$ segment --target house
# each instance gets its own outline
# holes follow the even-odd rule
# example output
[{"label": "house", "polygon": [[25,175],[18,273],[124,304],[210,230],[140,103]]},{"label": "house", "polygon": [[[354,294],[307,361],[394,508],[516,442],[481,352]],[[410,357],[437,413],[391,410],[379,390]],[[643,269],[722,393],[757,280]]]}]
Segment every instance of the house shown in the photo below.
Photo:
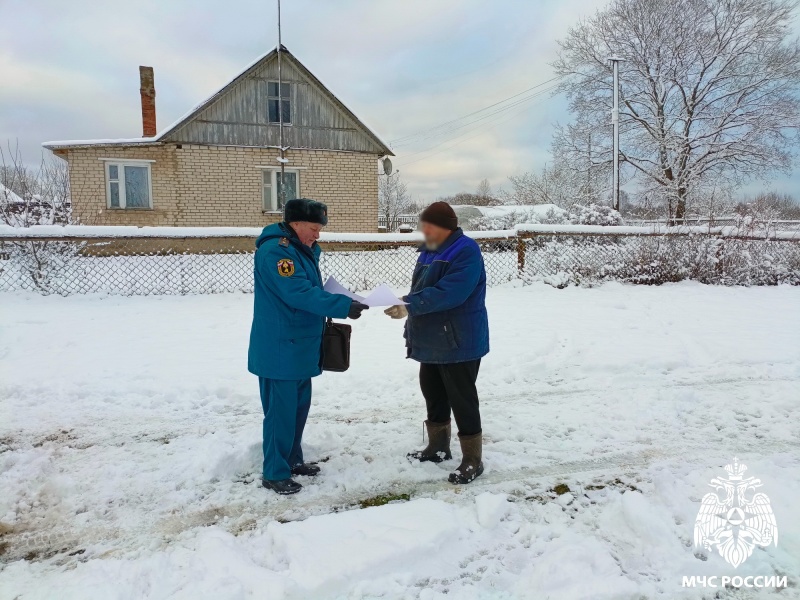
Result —
[{"label": "house", "polygon": [[143,137],[130,139],[46,142],[42,144],[69,163],[73,218],[85,224],[156,226],[261,226],[281,220],[281,205],[277,190],[281,181],[280,134],[282,116],[285,154],[284,172],[286,200],[306,196],[328,204],[330,231],[371,232],[378,230],[378,160],[393,152],[283,46],[280,53],[282,86],[279,91],[277,48],[255,61],[226,85],[172,125],[157,134],[153,69],[140,66]]}]

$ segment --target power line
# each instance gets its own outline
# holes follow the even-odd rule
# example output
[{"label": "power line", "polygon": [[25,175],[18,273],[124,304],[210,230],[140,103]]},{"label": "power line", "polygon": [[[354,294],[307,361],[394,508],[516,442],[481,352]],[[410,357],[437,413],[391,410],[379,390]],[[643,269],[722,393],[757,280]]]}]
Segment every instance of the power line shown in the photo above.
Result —
[{"label": "power line", "polygon": [[540,83],[520,92],[512,95],[487,106],[457,118],[445,122],[433,127],[411,134],[390,141],[390,145],[405,145],[415,138],[426,136],[430,137],[430,134],[438,130],[488,110],[543,86],[560,79],[560,77],[555,77]]},{"label": "power line", "polygon": [[[431,152],[430,151],[448,141],[457,140],[464,135],[444,141],[428,149],[408,154],[403,157],[412,156],[418,154],[426,154],[425,156],[406,162],[398,163],[398,166],[406,166],[424,160],[442,152],[449,150],[465,142],[482,135],[485,131],[479,133],[468,137],[437,151]],[[489,125],[488,129],[491,129],[507,121],[511,118],[523,112],[525,108],[515,111],[501,119]],[[556,86],[551,87],[541,91],[538,95],[540,96],[549,91],[553,90]],[[483,124],[466,133],[468,133],[482,129],[488,124]]]},{"label": "power line", "polygon": [[[477,118],[452,127],[446,130],[440,131],[405,144],[400,144],[399,147],[418,143],[429,139],[448,135],[459,130],[484,120],[492,118],[536,98],[541,95],[555,89],[555,85],[548,88],[546,88],[516,101]],[[444,139],[442,143],[448,141],[453,138]]]}]

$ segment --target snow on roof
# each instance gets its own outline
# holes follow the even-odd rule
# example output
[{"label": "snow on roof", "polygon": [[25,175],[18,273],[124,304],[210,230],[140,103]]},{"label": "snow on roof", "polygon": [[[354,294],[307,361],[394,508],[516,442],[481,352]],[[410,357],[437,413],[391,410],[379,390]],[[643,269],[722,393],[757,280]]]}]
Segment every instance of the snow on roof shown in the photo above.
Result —
[{"label": "snow on roof", "polygon": [[0,185],[0,201],[10,204],[24,204],[25,202],[21,197],[8,188],[1,184]]}]

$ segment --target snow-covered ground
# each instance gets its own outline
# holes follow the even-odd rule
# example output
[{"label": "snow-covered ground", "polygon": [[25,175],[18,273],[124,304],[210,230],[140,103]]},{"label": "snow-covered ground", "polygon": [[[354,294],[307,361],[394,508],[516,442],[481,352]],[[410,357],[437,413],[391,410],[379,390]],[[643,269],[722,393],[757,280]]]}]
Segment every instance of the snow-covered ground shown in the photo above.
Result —
[{"label": "snow-covered ground", "polygon": [[[599,288],[499,287],[489,291],[492,351],[482,364],[479,383],[484,421],[486,474],[471,485],[456,488],[444,481],[457,460],[439,465],[408,463],[405,452],[420,447],[424,412],[413,363],[404,359],[400,325],[374,309],[354,324],[352,369],[315,379],[312,411],[306,434],[306,457],[323,461],[323,473],[294,498],[272,495],[259,486],[261,417],[256,381],[245,369],[252,296],[242,294],[175,297],[45,297],[23,294],[0,295],[0,561],[0,599],[244,598],[517,598],[552,599],[751,597],[797,598],[800,593],[800,420],[800,288],[715,288],[684,282],[655,288],[607,284]],[[779,524],[779,545],[761,549],[736,570],[693,544],[693,523],[708,481],[737,455],[763,483]],[[681,588],[682,576],[787,575],[790,589],[761,591]],[[410,494],[410,501],[360,510],[359,503],[380,495]]]}]

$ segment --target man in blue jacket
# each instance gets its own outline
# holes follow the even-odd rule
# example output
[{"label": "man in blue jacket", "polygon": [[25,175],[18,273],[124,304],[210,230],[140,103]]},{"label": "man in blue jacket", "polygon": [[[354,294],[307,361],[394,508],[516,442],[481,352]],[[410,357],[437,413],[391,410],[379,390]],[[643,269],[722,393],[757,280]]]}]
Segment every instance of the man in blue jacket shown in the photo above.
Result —
[{"label": "man in blue jacket", "polygon": [[488,315],[485,305],[486,277],[483,259],[478,244],[463,234],[454,211],[447,202],[434,202],[420,214],[421,229],[425,239],[413,274],[410,294],[404,297],[408,305],[391,307],[384,312],[395,319],[408,317],[405,327],[405,335],[408,357],[420,362],[419,376],[421,389],[427,405],[426,426],[429,442],[425,449],[408,455],[414,460],[438,462],[450,458],[451,410],[456,422],[463,461],[449,476],[449,481],[456,484],[469,483],[483,473],[482,452],[482,431],[476,382],[481,360],[489,351]]},{"label": "man in blue jacket", "polygon": [[306,199],[297,199],[286,202],[283,222],[265,227],[257,241],[254,262],[254,312],[248,356],[248,371],[258,376],[263,410],[263,486],[280,494],[294,494],[303,487],[290,477],[319,474],[318,465],[304,462],[301,444],[303,432],[311,402],[311,378],[320,375],[322,368],[322,342],[326,317],[358,319],[366,306],[345,296],[324,291],[319,266],[321,250],[316,242],[322,229],[328,222],[326,204]]}]

